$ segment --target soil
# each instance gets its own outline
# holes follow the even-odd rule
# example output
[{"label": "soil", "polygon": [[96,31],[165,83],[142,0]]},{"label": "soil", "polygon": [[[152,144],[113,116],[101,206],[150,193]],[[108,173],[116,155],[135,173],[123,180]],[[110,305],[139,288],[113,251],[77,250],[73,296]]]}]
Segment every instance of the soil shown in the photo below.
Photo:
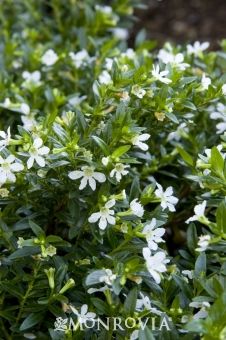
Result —
[{"label": "soil", "polygon": [[146,30],[149,38],[157,41],[160,46],[166,41],[170,41],[178,43],[183,43],[192,42],[197,40],[202,41],[210,41],[212,49],[219,47],[219,41],[224,38],[226,38],[226,0],[147,0],[143,2],[147,5],[147,10],[137,10],[135,14],[138,16],[138,21],[135,25],[134,37],[138,31],[144,27]]}]

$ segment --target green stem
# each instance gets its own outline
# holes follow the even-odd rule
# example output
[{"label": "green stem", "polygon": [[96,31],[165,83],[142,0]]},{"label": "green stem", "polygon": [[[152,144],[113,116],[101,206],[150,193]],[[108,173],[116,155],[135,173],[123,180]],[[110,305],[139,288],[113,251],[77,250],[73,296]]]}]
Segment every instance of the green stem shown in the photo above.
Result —
[{"label": "green stem", "polygon": [[37,267],[35,268],[34,269],[33,277],[32,281],[29,282],[27,290],[24,296],[22,301],[21,302],[20,307],[16,320],[16,324],[17,326],[19,322],[23,313],[25,304],[29,296],[31,291],[32,291],[34,284],[35,281],[39,270],[41,265],[41,263],[38,263]]}]

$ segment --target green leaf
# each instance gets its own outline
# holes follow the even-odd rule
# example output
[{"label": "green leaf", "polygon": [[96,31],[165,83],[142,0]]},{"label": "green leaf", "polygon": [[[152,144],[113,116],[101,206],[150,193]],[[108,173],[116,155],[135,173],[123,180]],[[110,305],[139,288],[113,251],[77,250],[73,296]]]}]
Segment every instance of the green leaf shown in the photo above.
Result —
[{"label": "green leaf", "polygon": [[187,244],[188,248],[192,254],[195,254],[195,249],[197,245],[198,238],[195,224],[193,223],[189,225],[187,232]]},{"label": "green leaf", "polygon": [[217,148],[218,147],[213,147],[211,150],[211,166],[212,168],[219,177],[224,179],[224,160],[220,152]]},{"label": "green leaf", "polygon": [[40,247],[36,246],[38,247],[24,247],[22,248],[17,250],[8,257],[8,259],[13,260],[24,257],[29,256],[40,253]]},{"label": "green leaf", "polygon": [[183,102],[183,106],[192,110],[197,110],[196,106],[193,104],[193,102],[187,100]]},{"label": "green leaf", "polygon": [[104,152],[105,156],[109,156],[110,153],[108,145],[100,138],[96,136],[92,136],[92,138],[95,142],[101,149]]},{"label": "green leaf", "polygon": [[223,201],[222,201],[217,209],[216,214],[217,230],[218,228],[219,233],[221,233],[226,234],[226,204],[225,200]]},{"label": "green leaf", "polygon": [[177,149],[183,159],[188,165],[193,166],[194,164],[194,162],[192,156],[189,155],[191,154],[188,154],[185,150],[178,146]]},{"label": "green leaf", "polygon": [[143,331],[141,328],[139,331],[139,340],[155,340],[154,336],[153,335],[153,334],[150,329],[146,326]]},{"label": "green leaf", "polygon": [[38,226],[37,224],[30,220],[29,223],[30,226],[32,230],[37,237],[45,237],[45,233],[43,229]]},{"label": "green leaf", "polygon": [[177,124],[179,124],[179,122],[176,116],[176,115],[171,112],[165,112],[165,115],[173,122]]},{"label": "green leaf", "polygon": [[135,310],[137,298],[137,287],[134,287],[129,293],[124,303],[124,309],[127,314],[128,315],[132,316]]},{"label": "green leaf", "polygon": [[121,156],[127,152],[131,147],[130,145],[123,145],[125,146],[121,146],[116,149],[112,154],[112,158],[116,158]]},{"label": "green leaf", "polygon": [[20,331],[23,331],[28,329],[39,323],[44,317],[44,313],[42,312],[40,313],[31,313],[23,322],[20,327]]},{"label": "green leaf", "polygon": [[198,257],[196,261],[195,266],[194,274],[197,279],[199,279],[205,277],[206,273],[206,256],[205,252],[202,252]]}]

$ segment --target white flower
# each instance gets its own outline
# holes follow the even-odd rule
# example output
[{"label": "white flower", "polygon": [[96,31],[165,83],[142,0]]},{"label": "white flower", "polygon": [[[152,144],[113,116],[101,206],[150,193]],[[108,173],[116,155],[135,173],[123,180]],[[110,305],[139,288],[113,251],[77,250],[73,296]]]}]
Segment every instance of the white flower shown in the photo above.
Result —
[{"label": "white flower", "polygon": [[154,314],[159,315],[160,315],[163,313],[156,308],[155,307],[151,307],[151,303],[149,297],[147,296],[145,296],[140,292],[141,299],[137,299],[136,304],[136,310],[140,311],[147,310],[148,310]]},{"label": "white flower", "polygon": [[1,136],[2,140],[0,140],[0,151],[4,149],[5,147],[9,145],[10,139],[11,138],[10,127],[8,127],[7,132],[3,131],[0,131],[0,138]]},{"label": "white flower", "polygon": [[4,99],[3,105],[5,108],[9,108],[12,103],[11,102],[10,97],[9,99],[8,97]]},{"label": "white flower", "polygon": [[145,134],[137,135],[134,136],[131,140],[131,141],[133,145],[138,147],[139,148],[144,151],[147,151],[148,149],[148,145],[145,143],[142,142],[145,141],[149,139],[150,137],[150,135],[146,133]]},{"label": "white flower", "polygon": [[109,162],[109,157],[102,157],[101,161],[104,166],[107,166]]},{"label": "white flower", "polygon": [[201,219],[200,218],[204,217],[204,215],[207,201],[206,203],[205,199],[201,204],[196,205],[194,208],[195,215],[194,215],[188,219],[186,221],[187,224],[193,221],[197,221]]},{"label": "white flower", "polygon": [[159,52],[158,57],[164,64],[170,64],[173,66],[174,66],[180,70],[185,70],[188,66],[189,68],[189,64],[185,63],[183,63],[184,59],[184,55],[181,53],[179,53],[175,55],[163,49],[162,48]]},{"label": "white flower", "polygon": [[167,188],[165,192],[164,192],[162,187],[160,184],[156,183],[158,189],[155,190],[155,195],[159,198],[161,199],[161,206],[164,211],[167,207],[169,210],[169,211],[173,212],[175,211],[175,207],[173,207],[177,204],[178,200],[179,199],[172,195],[173,193],[173,189],[171,186]]},{"label": "white flower", "polygon": [[188,54],[194,54],[195,56],[199,56],[204,50],[208,49],[209,45],[209,42],[205,42],[201,43],[198,41],[196,41],[193,46],[189,44],[188,46],[187,44],[187,50]]},{"label": "white flower", "polygon": [[90,62],[92,59],[89,55],[87,51],[84,49],[76,53],[70,52],[69,55],[71,58],[73,62],[77,69],[84,65]]},{"label": "white flower", "polygon": [[205,251],[208,248],[209,242],[211,239],[210,235],[201,235],[199,238],[198,245],[199,247],[195,249],[196,251],[201,252]]},{"label": "white flower", "polygon": [[136,310],[141,311],[143,311],[143,309],[150,310],[151,308],[151,304],[150,300],[148,296],[144,296],[140,291],[141,299],[137,299],[136,304]]},{"label": "white flower", "polygon": [[95,172],[94,169],[95,171],[94,167],[90,166],[83,166],[79,171],[77,170],[69,172],[68,176],[69,176],[70,179],[75,180],[82,178],[79,188],[79,190],[83,190],[89,183],[90,188],[94,191],[96,188],[96,181],[102,183],[106,181],[106,178],[104,174],[99,172]]},{"label": "white flower", "polygon": [[112,12],[112,7],[109,6],[95,5],[95,8],[96,10],[101,12],[105,14],[111,14]]},{"label": "white flower", "polygon": [[206,318],[208,314],[207,311],[207,310],[210,306],[209,302],[205,301],[200,302],[198,301],[194,301],[190,303],[189,306],[195,308],[202,308],[197,313],[193,315],[193,319],[198,320],[196,319]]},{"label": "white flower", "polygon": [[31,72],[25,71],[22,73],[22,77],[24,78],[26,82],[35,84],[39,84],[40,83],[41,75],[40,71],[36,70],[38,71]]},{"label": "white flower", "polygon": [[112,270],[108,269],[105,269],[105,275],[101,276],[99,279],[100,282],[103,282],[110,286],[112,286],[112,284],[115,280],[117,276],[114,274],[113,274]]},{"label": "white flower", "polygon": [[172,82],[173,81],[167,78],[166,79],[166,74],[167,76],[169,72],[170,71],[166,70],[160,72],[160,69],[158,64],[155,68],[155,65],[153,65],[152,76],[153,76],[155,80],[159,80],[161,82],[165,84],[168,84]]},{"label": "white flower", "polygon": [[194,277],[194,271],[192,270],[183,270],[182,273],[183,275],[188,277],[189,279],[193,279]]},{"label": "white flower", "polygon": [[29,169],[33,166],[34,162],[35,161],[40,167],[44,167],[45,165],[45,160],[43,156],[48,154],[50,150],[48,147],[44,146],[43,145],[42,147],[43,143],[42,139],[38,137],[39,138],[35,138],[33,144],[28,151],[30,155],[29,159],[27,161],[27,168]]},{"label": "white flower", "polygon": [[218,103],[215,111],[210,114],[210,118],[215,120],[218,119],[222,120],[222,122],[221,122],[216,125],[217,131],[218,134],[222,134],[225,130],[226,132],[226,106],[224,104],[220,103]]},{"label": "white flower", "polygon": [[88,321],[93,321],[95,319],[96,315],[96,314],[92,312],[88,312],[88,306],[89,305],[85,304],[83,306],[82,304],[81,310],[80,312],[71,305],[70,306],[71,309],[74,314],[77,315],[79,324],[82,324],[87,322]]},{"label": "white flower", "polygon": [[135,55],[136,55],[133,49],[131,48],[130,48],[125,51],[127,52],[124,52],[120,55],[123,57],[127,57],[129,59],[134,59]]},{"label": "white flower", "polygon": [[128,38],[129,34],[128,30],[124,28],[116,27],[118,28],[114,28],[113,27],[112,32],[115,38],[116,37],[118,39],[122,40],[126,40]]},{"label": "white flower", "polygon": [[114,59],[110,58],[106,58],[105,61],[105,65],[104,65],[107,70],[110,71],[111,70],[113,65]]},{"label": "white flower", "polygon": [[22,113],[22,114],[27,115],[30,113],[30,108],[28,104],[24,103],[22,103],[20,107],[20,109]]},{"label": "white flower", "polygon": [[92,294],[98,292],[103,292],[107,290],[112,290],[112,288],[107,286],[106,284],[105,286],[104,286],[100,288],[89,288],[87,291],[88,294]]},{"label": "white flower", "polygon": [[116,163],[115,167],[110,173],[110,177],[114,177],[115,176],[118,183],[123,178],[121,177],[127,175],[129,171],[125,170],[125,169],[129,167],[129,165],[125,165],[121,163]]},{"label": "white flower", "polygon": [[23,237],[19,237],[17,241],[17,245],[18,249],[19,249],[23,248],[24,244],[24,240],[25,241]]},{"label": "white flower", "polygon": [[112,79],[109,73],[105,70],[99,75],[98,79],[100,83],[100,84],[104,84],[107,85],[111,83],[112,83]]},{"label": "white flower", "polygon": [[139,203],[137,198],[133,200],[130,203],[130,208],[133,214],[139,217],[142,217],[144,213],[144,209],[142,205],[141,206],[140,201]]},{"label": "white flower", "polygon": [[12,182],[13,184],[16,180],[16,176],[14,174],[14,172],[19,172],[23,170],[24,168],[23,164],[20,163],[16,161],[16,159],[14,155],[10,155],[5,159],[3,159],[0,155],[0,185],[1,185],[7,182]]},{"label": "white flower", "polygon": [[148,223],[144,228],[142,232],[142,234],[144,234],[148,243],[148,245],[149,249],[153,250],[157,250],[158,246],[158,243],[163,242],[165,241],[161,238],[164,234],[166,229],[162,228],[158,228],[154,229],[156,225],[156,220],[154,217],[149,225]]},{"label": "white flower", "polygon": [[203,90],[207,90],[209,86],[211,83],[211,79],[208,77],[206,77],[205,72],[202,76],[201,82],[201,86]]},{"label": "white flower", "polygon": [[51,66],[55,64],[57,62],[58,58],[57,54],[53,51],[55,50],[50,49],[46,51],[41,58],[42,65],[43,64],[47,66]]},{"label": "white flower", "polygon": [[94,223],[98,221],[99,219],[99,227],[101,230],[105,230],[107,226],[107,222],[108,223],[112,225],[115,225],[115,217],[113,216],[115,212],[114,213],[114,210],[109,209],[115,205],[115,200],[113,199],[111,200],[110,200],[101,208],[99,212],[93,213],[88,219],[88,220],[90,223]]},{"label": "white flower", "polygon": [[166,271],[167,269],[165,265],[166,264],[170,261],[167,258],[166,260],[166,256],[164,252],[158,252],[152,256],[151,257],[151,252],[149,248],[143,248],[143,256],[146,261],[146,265],[149,272],[152,276],[157,284],[159,284],[161,281],[161,277],[159,273],[162,273]]},{"label": "white flower", "polygon": [[170,133],[169,134],[167,138],[168,141],[174,141],[172,140],[178,141],[180,140],[182,135],[185,133],[185,134],[189,132],[188,127],[187,129],[186,123],[184,123],[180,124],[177,128],[176,131],[174,131]]},{"label": "white flower", "polygon": [[142,99],[146,93],[146,90],[142,89],[139,85],[133,85],[131,91],[131,93],[138,97],[138,98]]},{"label": "white flower", "polygon": [[126,102],[130,101],[130,97],[128,91],[123,91],[121,94],[121,96],[120,101],[125,102]]},{"label": "white flower", "polygon": [[222,85],[222,92],[225,96],[226,94],[226,84]]}]

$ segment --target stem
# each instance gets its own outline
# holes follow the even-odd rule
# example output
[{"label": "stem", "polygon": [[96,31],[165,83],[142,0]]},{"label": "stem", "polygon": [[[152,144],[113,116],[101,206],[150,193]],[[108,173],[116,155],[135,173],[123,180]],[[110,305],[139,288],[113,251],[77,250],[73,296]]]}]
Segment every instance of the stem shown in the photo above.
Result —
[{"label": "stem", "polygon": [[10,335],[8,333],[5,327],[2,319],[0,319],[1,329],[2,332],[4,333],[6,340],[11,340],[12,339]]},{"label": "stem", "polygon": [[33,277],[32,281],[29,282],[27,290],[24,296],[22,301],[21,302],[20,307],[16,320],[16,324],[17,326],[19,322],[23,313],[25,304],[29,296],[31,291],[32,291],[34,284],[35,281],[39,270],[41,265],[41,263],[38,263],[37,267],[35,268],[34,269]]}]

